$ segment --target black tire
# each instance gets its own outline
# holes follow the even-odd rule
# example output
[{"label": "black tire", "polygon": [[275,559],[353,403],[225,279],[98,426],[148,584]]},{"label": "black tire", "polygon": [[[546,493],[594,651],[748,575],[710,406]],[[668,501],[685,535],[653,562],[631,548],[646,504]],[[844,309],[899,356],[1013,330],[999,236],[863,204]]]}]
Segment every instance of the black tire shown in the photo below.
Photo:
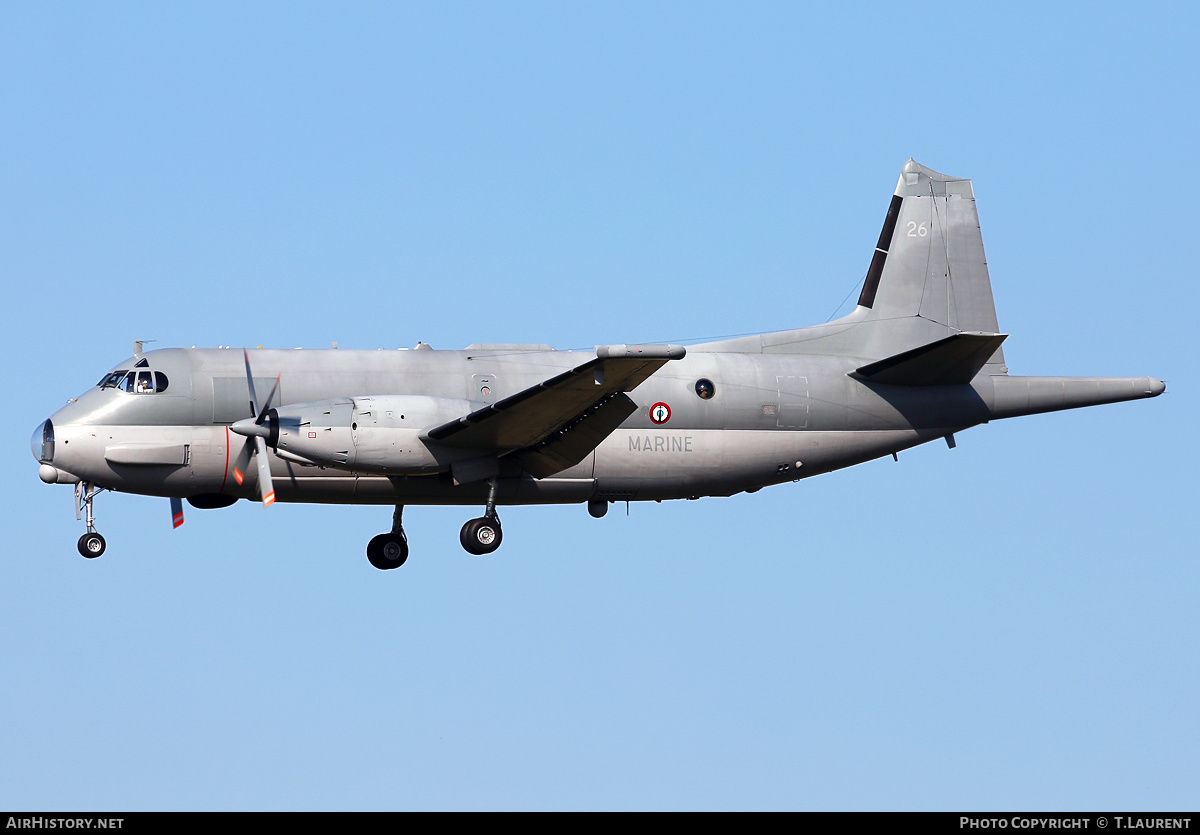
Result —
[{"label": "black tire", "polygon": [[408,557],[409,549],[406,539],[403,534],[383,533],[371,539],[367,547],[367,554],[369,562],[375,567],[382,570],[388,570],[397,568],[404,564]]},{"label": "black tire", "polygon": [[78,541],[78,549],[80,554],[86,558],[93,559],[101,556],[104,552],[106,548],[106,543],[104,538],[99,533],[85,533]]},{"label": "black tire", "polygon": [[467,521],[460,530],[460,543],[469,554],[482,555],[494,552],[500,545],[502,541],[502,532],[498,518],[481,517]]}]

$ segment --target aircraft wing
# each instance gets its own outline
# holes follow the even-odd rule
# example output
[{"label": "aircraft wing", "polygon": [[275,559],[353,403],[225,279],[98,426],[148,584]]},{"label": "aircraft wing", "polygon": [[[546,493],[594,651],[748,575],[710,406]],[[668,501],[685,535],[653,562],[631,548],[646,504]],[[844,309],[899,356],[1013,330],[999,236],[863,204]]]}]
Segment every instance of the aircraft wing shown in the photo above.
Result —
[{"label": "aircraft wing", "polygon": [[445,445],[477,449],[500,456],[521,451],[518,460],[537,477],[544,477],[579,462],[637,408],[624,393],[632,390],[669,361],[684,357],[684,347],[664,345],[625,346],[599,346],[595,359],[474,412],[425,432],[422,438]]}]

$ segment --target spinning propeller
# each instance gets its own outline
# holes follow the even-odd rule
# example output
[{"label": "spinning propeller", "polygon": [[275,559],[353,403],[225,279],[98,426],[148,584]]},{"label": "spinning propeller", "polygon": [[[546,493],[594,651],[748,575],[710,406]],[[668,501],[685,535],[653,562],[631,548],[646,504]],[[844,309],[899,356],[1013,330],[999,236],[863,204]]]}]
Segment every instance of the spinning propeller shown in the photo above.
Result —
[{"label": "spinning propeller", "polygon": [[243,349],[244,354],[251,412],[255,417],[240,420],[230,425],[230,431],[246,438],[234,467],[234,476],[239,486],[243,483],[251,455],[255,455],[258,472],[258,482],[264,506],[274,504],[275,498],[267,454],[268,439],[277,434],[277,428],[273,425],[269,414],[271,402],[278,389],[281,374],[277,377],[273,387],[260,409],[257,398],[247,350]]}]

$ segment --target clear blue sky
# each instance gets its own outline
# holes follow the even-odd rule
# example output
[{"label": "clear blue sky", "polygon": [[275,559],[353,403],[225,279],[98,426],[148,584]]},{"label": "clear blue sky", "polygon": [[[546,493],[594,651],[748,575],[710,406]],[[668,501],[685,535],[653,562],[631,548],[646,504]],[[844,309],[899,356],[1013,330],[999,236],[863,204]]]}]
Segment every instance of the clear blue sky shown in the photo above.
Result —
[{"label": "clear blue sky", "polygon": [[[1193,809],[1200,798],[1196,340],[1198,21],[1192,4],[634,4],[17,3],[0,9],[0,250],[9,363],[1,498],[6,536],[0,572],[0,807],[62,809]],[[750,496],[634,506],[594,521],[581,506],[506,509],[504,547],[492,558],[467,557],[456,540],[466,509],[413,507],[405,514],[413,555],[402,570],[382,574],[366,564],[364,542],[390,525],[389,508],[261,506],[187,512],[187,525],[173,532],[166,500],[105,494],[96,505],[109,552],[94,562],[79,558],[71,488],[41,484],[27,441],[36,425],[146,338],[164,346],[463,347],[472,342],[546,342],[562,348],[767,331],[826,321],[863,276],[901,164],[908,158],[974,182],[1009,365],[1014,374],[1153,375],[1169,382],[1161,399],[997,423],[901,455]]]}]

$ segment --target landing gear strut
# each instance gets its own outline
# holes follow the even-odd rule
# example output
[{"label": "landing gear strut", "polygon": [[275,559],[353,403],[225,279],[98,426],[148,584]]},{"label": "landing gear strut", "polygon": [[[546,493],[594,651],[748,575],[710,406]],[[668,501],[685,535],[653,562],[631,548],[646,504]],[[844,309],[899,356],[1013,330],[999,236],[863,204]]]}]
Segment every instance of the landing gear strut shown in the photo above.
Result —
[{"label": "landing gear strut", "polygon": [[86,523],[87,531],[78,541],[78,551],[85,558],[97,558],[104,553],[106,546],[105,538],[95,531],[93,505],[94,497],[107,488],[96,487],[92,482],[76,482],[75,493],[77,508],[77,520],[81,519],[86,510]]},{"label": "landing gear strut", "polygon": [[409,548],[402,524],[403,505],[396,505],[391,532],[378,535],[371,539],[367,547],[367,556],[370,563],[375,567],[382,570],[394,569],[404,564],[408,556]]},{"label": "landing gear strut", "polygon": [[495,509],[495,501],[497,489],[497,479],[494,477],[489,480],[489,492],[484,516],[470,520],[464,524],[460,532],[460,542],[468,553],[479,555],[492,553],[499,547],[502,541],[501,525]]}]

